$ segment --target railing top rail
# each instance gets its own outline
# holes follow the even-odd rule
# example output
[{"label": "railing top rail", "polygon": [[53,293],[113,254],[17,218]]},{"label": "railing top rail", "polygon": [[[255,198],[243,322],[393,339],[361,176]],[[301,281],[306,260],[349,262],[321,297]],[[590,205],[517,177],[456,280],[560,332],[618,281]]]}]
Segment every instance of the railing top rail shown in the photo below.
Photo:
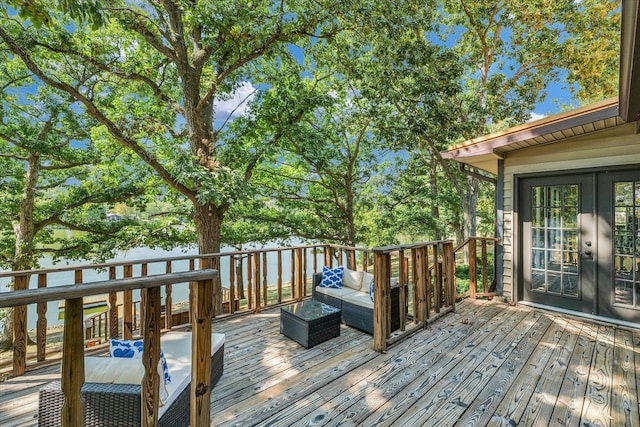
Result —
[{"label": "railing top rail", "polygon": [[499,238],[495,237],[470,237],[472,238],[468,238],[457,246],[454,250],[454,252],[457,252],[465,246],[471,241],[473,240],[477,240],[481,241],[484,240],[488,241],[499,242],[500,240]]},{"label": "railing top rail", "polygon": [[427,246],[432,246],[440,244],[448,244],[454,242],[451,240],[437,240],[439,241],[434,241],[415,243],[408,244],[383,247],[379,247],[371,249],[374,253],[378,254],[395,252],[401,250],[413,249],[422,247]]},{"label": "railing top rail", "polygon": [[361,247],[354,247],[342,245],[334,244],[329,244],[325,245],[320,245],[336,249],[351,250],[358,251],[362,251],[364,252],[373,250],[371,248]]},{"label": "railing top rail", "polygon": [[21,290],[4,293],[0,302],[0,308],[18,306],[37,303],[70,299],[136,289],[144,289],[178,283],[213,279],[218,276],[218,270],[204,269],[192,271],[163,274],[131,278],[119,279],[87,283],[58,286],[49,288],[42,288]]},{"label": "railing top rail", "polygon": [[254,253],[275,252],[280,252],[297,248],[306,249],[317,247],[325,247],[329,245],[317,244],[315,245],[308,245],[278,248],[268,248],[249,250],[226,252],[203,254],[196,254],[144,259],[128,260],[96,264],[86,264],[74,266],[54,267],[17,271],[0,271],[0,278],[43,274],[63,272],[67,271],[103,269],[111,267],[120,267],[125,265],[140,264],[147,264],[160,263],[170,261],[179,261],[195,259],[204,259],[225,256],[240,256]]}]

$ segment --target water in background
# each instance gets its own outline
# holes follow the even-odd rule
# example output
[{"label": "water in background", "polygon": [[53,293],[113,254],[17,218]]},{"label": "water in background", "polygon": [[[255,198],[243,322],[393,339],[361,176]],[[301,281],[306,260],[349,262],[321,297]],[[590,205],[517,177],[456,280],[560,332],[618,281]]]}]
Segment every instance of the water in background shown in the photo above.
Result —
[{"label": "water in background", "polygon": [[[198,254],[197,248],[175,248],[170,251],[143,247],[133,249],[119,254],[110,261],[115,262],[126,261],[149,260]],[[74,271],[48,273],[47,281],[47,287],[74,284]],[[63,321],[59,319],[59,301],[48,302],[46,315],[48,327],[62,325]],[[267,256],[267,282],[274,285],[277,281],[277,252],[270,252]],[[172,300],[174,304],[188,300],[189,292],[188,283],[181,283],[172,286]],[[86,261],[72,261],[60,260],[55,266],[50,257],[46,257],[41,260],[41,268],[62,267],[81,265],[88,265]],[[84,283],[108,280],[108,271],[83,270],[83,279]],[[290,252],[288,251],[282,254],[282,278],[284,284],[290,281],[291,263]],[[224,287],[228,285],[230,263],[228,257],[222,257],[219,272]],[[27,318],[28,329],[35,329],[37,317],[36,304],[28,305]],[[148,263],[148,275],[161,274],[165,273],[166,262]],[[180,260],[172,262],[172,272],[189,271],[189,260]],[[252,250],[282,247],[275,243],[264,245],[246,245],[243,250]],[[10,278],[0,278],[0,294],[11,290],[8,286]],[[29,288],[33,289],[37,288],[37,275],[32,275],[29,284]],[[313,270],[313,257],[308,256],[307,269],[309,275]],[[133,276],[138,277],[141,273],[141,267],[138,263],[133,269]],[[221,250],[222,253],[235,251],[235,248],[226,247]],[[122,278],[122,267],[117,267],[117,278]],[[134,291],[133,297],[134,301],[139,301],[139,291]],[[318,254],[318,266],[322,265],[322,254]],[[246,261],[243,265],[243,270],[246,278]],[[162,288],[162,303],[165,298],[164,288]],[[292,242],[291,247],[301,243],[299,242]]]}]

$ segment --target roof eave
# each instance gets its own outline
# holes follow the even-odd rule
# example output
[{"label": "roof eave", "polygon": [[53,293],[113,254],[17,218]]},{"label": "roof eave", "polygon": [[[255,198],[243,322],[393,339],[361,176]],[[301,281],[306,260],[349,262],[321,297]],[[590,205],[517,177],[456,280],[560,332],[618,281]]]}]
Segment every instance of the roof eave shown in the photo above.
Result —
[{"label": "roof eave", "polygon": [[640,77],[640,49],[636,49],[636,46],[640,46],[640,34],[638,33],[639,5],[637,0],[622,0],[622,7],[621,35],[620,48],[620,68],[619,83],[620,117],[626,122],[632,122],[640,119]]}]

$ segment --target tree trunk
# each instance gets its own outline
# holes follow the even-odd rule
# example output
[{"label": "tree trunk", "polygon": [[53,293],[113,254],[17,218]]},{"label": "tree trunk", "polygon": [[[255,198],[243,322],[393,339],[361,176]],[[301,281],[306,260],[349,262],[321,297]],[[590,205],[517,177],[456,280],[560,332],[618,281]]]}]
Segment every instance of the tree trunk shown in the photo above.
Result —
[{"label": "tree trunk", "polygon": [[465,237],[467,238],[476,236],[477,203],[478,203],[479,189],[479,180],[467,175],[467,180],[466,193],[462,196],[463,211],[464,227]]},{"label": "tree trunk", "polygon": [[432,202],[432,206],[431,211],[432,217],[435,219],[436,227],[434,231],[434,240],[442,240],[442,235],[439,218],[440,218],[439,212],[438,197],[438,187],[437,170],[438,162],[430,162],[430,194]]},{"label": "tree trunk", "polygon": [[[194,204],[194,221],[197,235],[199,252],[201,254],[219,253],[221,246],[221,229],[224,213],[224,209],[217,208],[211,203],[202,204]],[[216,313],[222,313],[222,286],[220,280],[215,280],[213,293]],[[211,265],[210,268],[220,269],[218,265]]]},{"label": "tree trunk", "polygon": [[[24,187],[19,208],[18,217],[18,221],[14,222],[13,227],[15,239],[15,244],[13,258],[11,265],[12,271],[19,271],[32,269],[35,263],[34,256],[34,239],[36,231],[34,221],[34,212],[37,184],[40,172],[40,155],[37,153],[32,153],[28,155]],[[3,334],[3,338],[0,342],[0,348],[4,348],[13,345],[13,335],[14,315],[15,311],[11,308],[6,308],[5,313],[6,317],[4,321]],[[27,336],[28,344],[33,344],[33,341]],[[29,278],[26,279],[28,284]]]}]

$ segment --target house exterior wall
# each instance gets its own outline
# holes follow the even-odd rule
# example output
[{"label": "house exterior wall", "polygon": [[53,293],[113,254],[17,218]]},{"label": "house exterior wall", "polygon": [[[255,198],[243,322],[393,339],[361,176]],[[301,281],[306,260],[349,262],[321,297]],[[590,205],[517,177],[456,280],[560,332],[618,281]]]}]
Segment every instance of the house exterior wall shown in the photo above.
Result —
[{"label": "house exterior wall", "polygon": [[499,177],[503,185],[503,217],[501,218],[503,226],[503,255],[501,276],[504,296],[513,301],[518,300],[517,289],[518,248],[517,241],[517,211],[516,176],[525,175],[605,167],[640,163],[640,135],[636,133],[636,123],[630,123],[619,127],[572,138],[562,141],[506,153],[504,157],[504,172]]}]

